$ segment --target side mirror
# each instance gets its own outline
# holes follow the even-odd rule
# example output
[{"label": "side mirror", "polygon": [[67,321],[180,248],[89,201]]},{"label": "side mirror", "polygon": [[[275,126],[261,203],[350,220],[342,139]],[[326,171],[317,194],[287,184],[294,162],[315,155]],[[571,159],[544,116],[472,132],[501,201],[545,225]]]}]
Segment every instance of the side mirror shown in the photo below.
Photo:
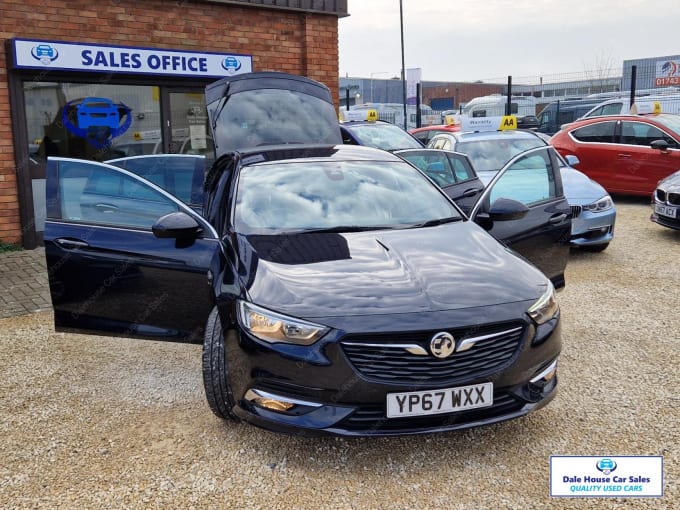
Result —
[{"label": "side mirror", "polygon": [[663,153],[667,153],[669,148],[669,145],[667,141],[663,139],[658,139],[660,140],[655,140],[651,142],[650,147],[651,145],[651,148],[659,150]]},{"label": "side mirror", "polygon": [[474,216],[474,221],[483,228],[488,231],[492,228],[495,221],[505,221],[523,219],[529,211],[528,207],[522,203],[511,199],[503,198],[498,198],[492,205],[488,212],[479,212]]},{"label": "side mirror", "polygon": [[568,165],[573,167],[573,166],[577,165],[581,162],[580,161],[578,157],[574,155],[566,155],[565,159]]},{"label": "side mirror", "polygon": [[153,234],[158,238],[173,238],[179,240],[184,240],[195,239],[201,233],[202,229],[196,220],[189,215],[183,212],[174,212],[160,217],[152,227]]},{"label": "side mirror", "polygon": [[493,221],[501,221],[518,220],[524,218],[529,211],[529,208],[524,204],[515,200],[504,198],[499,198],[493,202],[489,211],[489,218]]}]

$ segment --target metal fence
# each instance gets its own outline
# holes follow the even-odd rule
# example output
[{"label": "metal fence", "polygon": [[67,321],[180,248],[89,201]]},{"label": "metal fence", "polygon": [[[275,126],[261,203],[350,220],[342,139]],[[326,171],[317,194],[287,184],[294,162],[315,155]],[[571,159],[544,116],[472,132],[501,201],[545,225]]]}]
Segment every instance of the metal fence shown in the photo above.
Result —
[{"label": "metal fence", "polygon": [[[575,99],[605,99],[615,97],[630,97],[633,89],[639,96],[680,95],[680,55],[623,61],[620,67],[604,64],[585,71],[529,76],[512,76],[510,92],[515,96],[529,96],[535,98],[537,115],[547,105],[558,100]],[[487,78],[471,81],[424,81],[421,85],[421,102],[436,108],[435,114],[445,109],[459,109],[472,99],[493,94],[508,95],[508,76]],[[340,104],[345,105],[348,97],[351,105],[363,103],[403,103],[403,87],[400,79],[340,78]],[[399,124],[399,117],[386,111],[380,118]]]}]

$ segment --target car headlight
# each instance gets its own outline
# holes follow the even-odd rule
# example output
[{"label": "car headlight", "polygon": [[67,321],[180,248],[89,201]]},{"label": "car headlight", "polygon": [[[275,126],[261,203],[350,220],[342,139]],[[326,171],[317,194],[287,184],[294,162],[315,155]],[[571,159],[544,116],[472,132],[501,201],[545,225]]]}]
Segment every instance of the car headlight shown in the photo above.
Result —
[{"label": "car headlight", "polygon": [[311,345],[327,333],[330,328],[277,313],[244,301],[238,301],[238,307],[239,321],[243,328],[257,338],[270,343],[287,343],[299,345]]},{"label": "car headlight", "polygon": [[582,206],[583,209],[593,212],[602,212],[611,209],[613,206],[613,201],[609,195],[605,195],[605,196],[592,203]]},{"label": "car headlight", "polygon": [[555,291],[552,283],[548,283],[548,287],[541,297],[529,308],[527,312],[530,317],[539,325],[543,324],[552,319],[560,309],[555,296]]}]

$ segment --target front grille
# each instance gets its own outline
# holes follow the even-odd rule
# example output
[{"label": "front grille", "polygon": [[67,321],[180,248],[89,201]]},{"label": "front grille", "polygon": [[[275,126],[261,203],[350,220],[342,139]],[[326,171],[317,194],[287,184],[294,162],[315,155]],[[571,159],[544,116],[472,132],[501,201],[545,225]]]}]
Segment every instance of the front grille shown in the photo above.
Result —
[{"label": "front grille", "polygon": [[387,418],[384,406],[370,406],[362,407],[339,423],[338,428],[355,431],[394,432],[443,427],[460,424],[470,423],[480,420],[501,416],[519,411],[525,403],[516,399],[506,392],[494,393],[494,403],[489,407],[440,415],[407,417],[401,418]]},{"label": "front grille", "polygon": [[667,197],[668,203],[668,204],[673,205],[679,206],[680,204],[680,193],[668,193]]},{"label": "front grille", "polygon": [[666,195],[665,191],[661,189],[657,189],[656,192],[656,196],[659,201],[664,202],[666,201]]},{"label": "front grille", "polygon": [[578,218],[580,215],[582,211],[582,206],[574,205],[571,206],[572,218]]},{"label": "front grille", "polygon": [[342,349],[352,365],[362,376],[375,381],[390,383],[424,383],[428,385],[460,379],[471,379],[497,372],[510,364],[519,350],[524,333],[525,328],[523,323],[505,323],[505,324],[454,330],[449,331],[457,341],[493,334],[500,335],[486,340],[480,340],[469,349],[462,352],[456,352],[444,359],[436,358],[430,354],[420,355],[409,352],[398,344],[417,345],[429,352],[429,341],[439,331],[425,331],[410,333],[367,335],[349,335],[341,340]]}]

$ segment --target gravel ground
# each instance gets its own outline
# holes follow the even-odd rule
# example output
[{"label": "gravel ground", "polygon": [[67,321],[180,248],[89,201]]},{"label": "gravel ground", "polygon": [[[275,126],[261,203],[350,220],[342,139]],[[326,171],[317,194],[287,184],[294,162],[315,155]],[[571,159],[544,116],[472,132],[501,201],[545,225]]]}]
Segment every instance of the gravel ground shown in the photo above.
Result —
[{"label": "gravel ground", "polygon": [[[680,401],[677,395],[680,328],[679,257],[680,233],[650,223],[647,201],[620,198],[616,238],[609,249],[599,255],[574,251],[567,271],[567,289],[561,293],[564,347],[560,367],[560,389],[554,401],[542,410],[518,420],[463,432],[403,438],[363,439],[304,439],[273,434],[240,424],[226,424],[213,416],[204,400],[200,368],[200,346],[53,333],[50,312],[0,320],[0,508],[165,508],[406,509],[679,508]],[[549,494],[549,455],[634,455],[665,455],[665,495],[663,499],[550,499]]]}]

